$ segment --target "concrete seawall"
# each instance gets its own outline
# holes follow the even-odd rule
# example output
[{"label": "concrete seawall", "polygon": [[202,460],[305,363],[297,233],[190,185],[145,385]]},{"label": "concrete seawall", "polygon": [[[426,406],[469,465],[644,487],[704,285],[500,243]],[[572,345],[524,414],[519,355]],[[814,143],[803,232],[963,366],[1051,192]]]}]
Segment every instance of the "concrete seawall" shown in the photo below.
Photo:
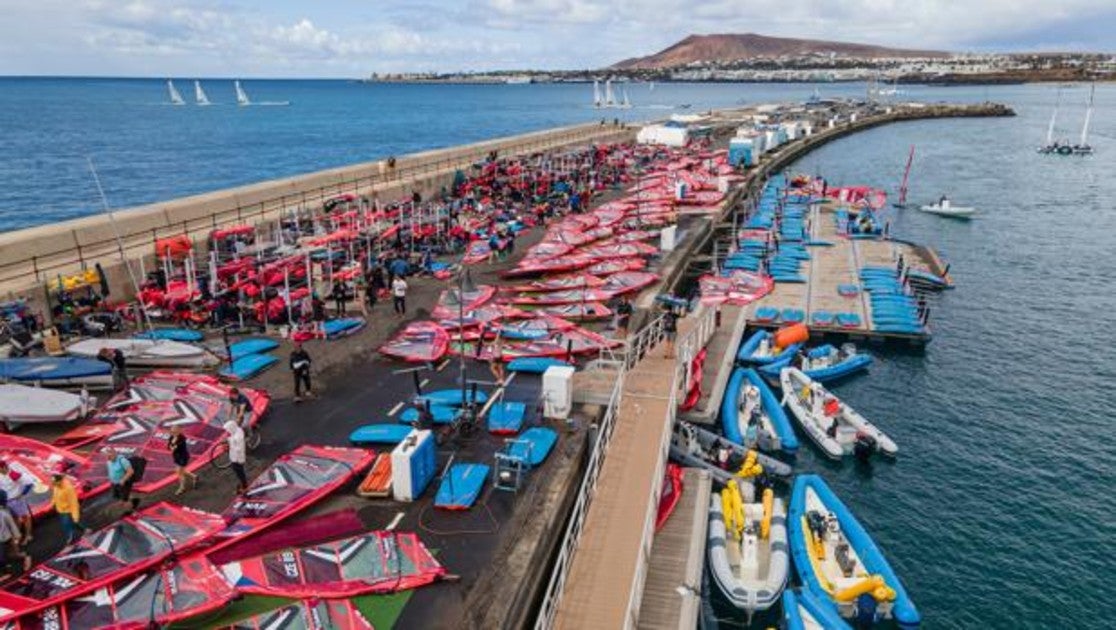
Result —
[{"label": "concrete seawall", "polygon": [[[455,171],[471,166],[495,151],[502,156],[527,154],[593,142],[633,141],[636,127],[617,127],[593,123],[519,135],[462,146],[422,152],[398,157],[393,168],[382,160],[233,188],[117,211],[114,222],[104,214],[0,234],[0,297],[24,297],[39,303],[43,297],[43,284],[58,277],[76,273],[101,262],[114,296],[131,295],[131,286],[121,256],[134,263],[142,257],[152,269],[156,239],[185,234],[200,245],[214,228],[246,223],[257,224],[276,220],[285,210],[318,205],[329,198],[350,192],[391,202],[416,190],[427,197],[452,181]],[[1001,105],[988,103],[976,105],[932,105],[898,108],[819,131],[766,157],[732,201],[753,194],[767,173],[776,172],[819,145],[860,130],[896,121],[951,117],[1010,116],[1014,112]],[[722,126],[739,124],[728,111],[718,115]]]},{"label": "concrete seawall", "polygon": [[[391,168],[386,159],[202,194],[115,211],[115,228],[107,213],[0,234],[0,296],[40,298],[42,284],[59,276],[77,273],[99,261],[103,265],[114,295],[131,294],[127,273],[120,262],[121,253],[133,262],[142,256],[152,259],[156,239],[185,234],[199,244],[204,242],[212,229],[244,223],[255,224],[274,220],[287,210],[303,206],[319,206],[325,199],[351,192],[390,202],[417,190],[426,197],[452,181],[454,173],[486,158],[493,150],[501,156],[520,155],[592,142],[614,142],[634,139],[635,128],[621,126],[586,124],[518,135],[471,144],[399,156]],[[124,250],[116,241],[117,230]]]}]

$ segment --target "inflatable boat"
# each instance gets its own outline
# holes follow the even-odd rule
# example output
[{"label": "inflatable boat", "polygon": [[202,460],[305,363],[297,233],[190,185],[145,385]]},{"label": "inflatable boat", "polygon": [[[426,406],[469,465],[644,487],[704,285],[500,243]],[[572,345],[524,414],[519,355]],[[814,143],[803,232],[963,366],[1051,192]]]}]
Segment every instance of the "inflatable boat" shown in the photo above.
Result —
[{"label": "inflatable boat", "polygon": [[736,607],[746,612],[750,624],[752,613],[769,609],[777,603],[786,584],[789,572],[789,555],[787,547],[786,511],[783,500],[775,498],[772,488],[764,489],[759,502],[744,502],[738,488],[737,481],[733,480],[719,494],[711,496],[707,548],[710,572],[725,598]]},{"label": "inflatable boat", "polygon": [[736,357],[738,362],[746,364],[764,365],[792,358],[801,346],[801,343],[795,343],[781,349],[774,345],[772,332],[764,330],[759,330],[749,337],[740,347]]},{"label": "inflatable boat", "polygon": [[783,594],[783,617],[786,630],[853,630],[850,626],[841,618],[830,602],[820,600],[807,590],[786,589]]},{"label": "inflatable boat", "polygon": [[870,536],[850,511],[818,475],[806,474],[795,478],[789,512],[790,549],[803,589],[822,601],[835,606],[841,617],[870,623],[879,620],[894,620],[902,628],[916,628],[922,619],[898,578]]},{"label": "inflatable boat", "polygon": [[[852,344],[845,344],[839,349],[829,344],[825,344],[808,351],[803,359],[801,369],[812,380],[823,383],[835,381],[867,369],[872,362],[871,354],[859,353]],[[766,377],[773,380],[779,379],[781,371],[792,363],[792,358],[783,358],[758,369]]]},{"label": "inflatable boat", "polygon": [[780,376],[785,402],[807,433],[828,457],[838,459],[850,454],[865,458],[876,452],[893,457],[898,453],[898,447],[889,437],[846,404],[826,390],[821,384],[813,380],[796,368],[784,368]]},{"label": "inflatable boat", "polygon": [[727,439],[748,448],[756,448],[768,452],[783,451],[794,453],[798,447],[798,441],[779,401],[761,377],[751,368],[736,368],[730,377],[722,403],[721,416],[722,428]]},{"label": "inflatable boat", "polygon": [[791,466],[775,458],[730,442],[719,435],[684,421],[677,421],[674,425],[670,447],[670,458],[684,466],[701,468],[709,472],[718,485],[724,485],[736,476],[737,471],[747,466],[750,457],[763,468],[762,473],[779,478],[788,479],[793,471]]}]

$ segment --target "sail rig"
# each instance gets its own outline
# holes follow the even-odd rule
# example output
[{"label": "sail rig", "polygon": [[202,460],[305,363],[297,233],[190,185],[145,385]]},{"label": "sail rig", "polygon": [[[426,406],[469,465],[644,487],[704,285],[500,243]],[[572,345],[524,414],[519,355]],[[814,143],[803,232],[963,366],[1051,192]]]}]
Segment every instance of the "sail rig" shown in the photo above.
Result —
[{"label": "sail rig", "polygon": [[211,104],[199,81],[195,80],[194,82],[195,90],[195,96],[196,104],[202,106],[206,106]]},{"label": "sail rig", "polygon": [[167,87],[170,100],[173,105],[185,105],[185,101],[174,85],[172,80],[167,79]]},{"label": "sail rig", "polygon": [[913,162],[915,151],[915,146],[911,145],[902,180],[899,190],[899,196],[898,203],[894,204],[897,208],[902,208],[906,206],[906,202],[908,190],[909,175]]},{"label": "sail rig", "polygon": [[238,80],[235,80],[234,84],[236,95],[238,105],[243,106],[251,105],[251,101]]}]

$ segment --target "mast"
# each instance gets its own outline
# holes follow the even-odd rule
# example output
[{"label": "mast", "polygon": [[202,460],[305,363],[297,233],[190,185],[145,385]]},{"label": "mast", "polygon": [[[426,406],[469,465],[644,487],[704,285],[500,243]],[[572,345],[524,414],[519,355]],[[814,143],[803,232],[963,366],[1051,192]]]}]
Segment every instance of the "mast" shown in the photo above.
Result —
[{"label": "mast", "polygon": [[915,150],[915,146],[911,145],[909,154],[900,188],[899,205],[905,205],[908,189],[909,174],[912,166]]},{"label": "mast", "polygon": [[1095,89],[1095,84],[1091,85],[1089,102],[1082,128],[1079,145],[1082,147],[1088,146],[1087,141],[1088,131],[1091,120],[1091,116],[1093,111],[1093,101]]},{"label": "mast", "polygon": [[1056,104],[1049,123],[1046,138],[1046,145],[1048,146],[1052,145],[1056,119],[1060,102],[1061,89],[1059,89],[1057,93]]},{"label": "mast", "polygon": [[594,79],[593,85],[594,93],[593,100],[594,98],[594,107],[600,108],[602,104],[601,97],[599,81],[600,80]]},{"label": "mast", "polygon": [[611,79],[606,79],[605,86],[605,107],[612,107],[616,105],[612,90]]}]

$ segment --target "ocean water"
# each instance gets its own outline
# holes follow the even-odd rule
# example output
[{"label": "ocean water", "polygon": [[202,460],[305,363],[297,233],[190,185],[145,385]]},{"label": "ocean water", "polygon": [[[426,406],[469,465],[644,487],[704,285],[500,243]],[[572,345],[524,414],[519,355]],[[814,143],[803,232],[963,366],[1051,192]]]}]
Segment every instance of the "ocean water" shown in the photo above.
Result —
[{"label": "ocean water", "polygon": [[[921,353],[868,346],[877,359],[868,374],[835,386],[833,390],[896,439],[902,453],[894,463],[878,463],[869,468],[828,463],[806,441],[797,468],[821,473],[871,532],[921,610],[927,628],[1110,628],[1116,625],[1116,601],[1111,583],[1116,561],[1108,549],[1116,540],[1111,501],[1116,495],[1116,400],[1111,395],[1116,376],[1114,344],[1116,218],[1111,201],[1116,195],[1116,88],[1098,89],[1094,157],[1069,159],[1035,154],[1056,96],[1054,87],[1014,87],[991,90],[993,99],[1010,101],[1021,114],[1016,118],[910,122],[882,127],[839,140],[803,158],[795,168],[825,174],[831,183],[863,183],[896,190],[910,145],[917,146],[909,199],[916,204],[932,202],[945,193],[958,205],[976,206],[981,214],[970,223],[946,219],[909,209],[887,211],[895,234],[935,246],[950,263],[957,288],[931,301],[934,341]],[[1080,126],[1087,88],[1064,92],[1078,103],[1059,126]],[[943,93],[984,98],[980,89]],[[733,612],[719,605],[719,616],[731,618]]]},{"label": "ocean water", "polygon": [[[797,168],[826,175],[831,182],[897,187],[910,144],[918,147],[910,185],[912,202],[933,201],[946,192],[957,204],[979,207],[980,217],[966,224],[910,210],[888,211],[895,233],[934,246],[951,262],[957,287],[931,303],[935,340],[921,353],[871,347],[877,359],[870,373],[835,387],[836,392],[895,438],[902,452],[897,461],[866,468],[830,465],[805,446],[797,461],[801,470],[821,472],[874,536],[923,613],[926,628],[1108,628],[1116,622],[1111,576],[1115,573],[1116,516],[1109,511],[1116,495],[1116,397],[1111,395],[1116,377],[1116,281],[1112,253],[1116,248],[1116,86],[1098,86],[1092,158],[1037,156],[1058,88],[1050,85],[985,88],[914,88],[906,96],[929,101],[1004,100],[1019,111],[1016,118],[912,122],[877,128],[833,143],[801,159]],[[99,203],[85,160],[93,157],[112,206],[126,206],[395,154],[601,118],[588,104],[592,88],[584,85],[473,86],[369,85],[337,81],[248,81],[243,84],[255,101],[292,100],[291,107],[234,107],[231,81],[204,82],[214,107],[169,107],[162,81],[99,79],[0,79],[0,230],[96,213]],[[628,87],[635,109],[606,112],[632,121],[664,116],[684,102],[697,109],[749,102],[805,99],[815,85],[668,85]],[[1064,89],[1059,136],[1076,136],[1088,89]],[[863,85],[816,85],[822,96],[863,94]],[[189,97],[192,85],[178,80],[179,90]]]}]

